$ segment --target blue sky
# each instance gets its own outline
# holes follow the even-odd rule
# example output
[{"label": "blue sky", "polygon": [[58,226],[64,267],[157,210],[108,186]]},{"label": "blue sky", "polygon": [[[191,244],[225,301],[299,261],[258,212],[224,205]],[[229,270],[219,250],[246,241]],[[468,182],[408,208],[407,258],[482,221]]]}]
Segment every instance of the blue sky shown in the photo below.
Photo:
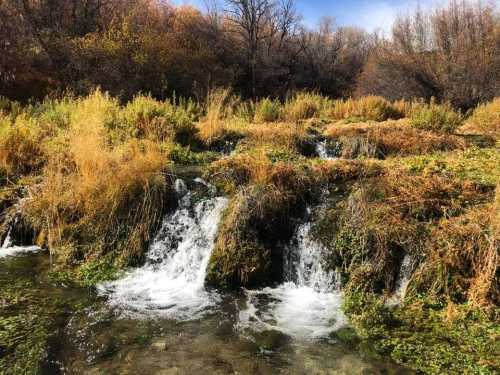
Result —
[{"label": "blue sky", "polygon": [[[298,11],[303,15],[305,24],[309,26],[313,26],[317,24],[319,19],[325,16],[333,17],[338,25],[353,25],[362,27],[369,31],[380,29],[388,32],[396,16],[401,13],[407,13],[408,11],[416,8],[418,4],[425,8],[443,4],[443,0],[296,0]],[[205,10],[204,0],[174,0],[174,3],[181,4],[191,4]]]}]

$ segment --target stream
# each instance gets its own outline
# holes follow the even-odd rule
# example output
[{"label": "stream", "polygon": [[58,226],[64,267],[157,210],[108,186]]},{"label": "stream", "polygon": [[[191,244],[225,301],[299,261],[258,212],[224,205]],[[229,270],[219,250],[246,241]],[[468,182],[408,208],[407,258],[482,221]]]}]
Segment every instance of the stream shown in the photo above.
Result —
[{"label": "stream", "polygon": [[17,311],[9,311],[10,315],[22,314],[33,307],[51,333],[47,342],[47,354],[42,373],[47,374],[341,374],[410,374],[388,359],[375,354],[370,345],[352,338],[352,332],[341,310],[342,296],[338,275],[324,270],[321,262],[324,249],[310,237],[310,221],[298,226],[284,257],[285,280],[280,284],[262,289],[227,292],[206,288],[204,284],[206,269],[222,214],[228,202],[226,198],[213,195],[202,199],[195,196],[181,179],[175,184],[179,199],[178,209],[166,217],[148,252],[145,264],[122,275],[118,280],[103,283],[92,289],[69,286],[48,277],[50,267],[48,254],[34,247],[24,248],[6,242],[0,252],[0,282],[13,293],[20,292],[25,299]]}]

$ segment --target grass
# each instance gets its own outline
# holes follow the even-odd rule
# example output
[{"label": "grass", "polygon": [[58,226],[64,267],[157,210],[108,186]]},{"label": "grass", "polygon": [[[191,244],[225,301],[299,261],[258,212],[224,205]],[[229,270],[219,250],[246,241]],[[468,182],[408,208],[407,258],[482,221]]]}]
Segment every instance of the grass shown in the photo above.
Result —
[{"label": "grass", "polygon": [[467,133],[478,134],[487,134],[493,137],[498,141],[500,138],[500,98],[495,98],[494,100],[488,103],[480,104],[474,111],[471,117],[466,122],[462,130]]},{"label": "grass", "polygon": [[328,117],[338,120],[347,119],[358,119],[358,121],[384,121],[390,119],[398,119],[403,117],[403,113],[394,105],[383,98],[375,96],[368,96],[357,99],[338,100],[333,102],[328,109]]},{"label": "grass", "polygon": [[[490,343],[495,334],[494,315],[499,303],[497,272],[498,265],[500,153],[495,141],[498,100],[479,106],[468,119],[446,105],[416,101],[390,102],[380,97],[334,100],[312,93],[299,93],[283,103],[267,98],[255,103],[242,101],[227,90],[212,91],[204,104],[174,98],[163,102],[141,94],[125,104],[98,90],[86,97],[67,96],[24,106],[1,98],[0,102],[0,206],[4,229],[15,204],[23,198],[21,221],[56,258],[59,275],[68,275],[86,286],[114,277],[124,266],[140,264],[152,236],[175,197],[171,187],[171,175],[184,168],[198,171],[231,199],[223,218],[209,265],[207,281],[219,287],[258,286],[282,280],[282,244],[287,242],[308,206],[324,203],[326,212],[314,226],[313,233],[329,250],[325,266],[342,271],[347,312],[360,336],[376,342],[379,350],[412,369],[430,373],[451,369],[456,372],[489,373],[496,366]],[[393,292],[403,256],[410,253],[417,261],[417,270],[412,277],[404,304],[389,310],[384,303]],[[314,149],[318,140],[338,144],[340,151],[339,160],[320,160]],[[327,202],[318,202],[325,188],[332,192]],[[460,327],[468,327],[470,334],[460,343]],[[466,125],[455,134],[463,120]]]},{"label": "grass", "polygon": [[337,142],[340,146],[341,150],[340,156],[344,158],[370,157],[383,158],[390,156],[419,155],[432,152],[459,149],[465,149],[466,143],[462,138],[453,135],[437,133],[429,131],[417,129],[409,125],[406,120],[375,123],[335,124],[326,129],[325,135],[333,141]]},{"label": "grass", "polygon": [[411,124],[415,127],[419,129],[442,132],[452,133],[460,127],[463,121],[463,117],[460,113],[453,110],[449,104],[440,105],[435,103],[430,103],[430,104],[422,107],[414,111],[411,116]]}]

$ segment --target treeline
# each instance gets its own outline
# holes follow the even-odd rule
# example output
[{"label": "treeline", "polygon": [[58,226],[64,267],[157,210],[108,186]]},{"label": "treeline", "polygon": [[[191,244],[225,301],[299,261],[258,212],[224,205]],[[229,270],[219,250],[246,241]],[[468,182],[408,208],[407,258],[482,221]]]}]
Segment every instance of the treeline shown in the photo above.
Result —
[{"label": "treeline", "polygon": [[500,17],[494,4],[451,1],[445,8],[424,12],[420,10],[397,20],[389,37],[352,27],[336,27],[332,19],[324,18],[316,29],[304,27],[293,0],[225,0],[203,12],[188,6],[177,7],[161,0],[4,0],[0,4],[0,94],[20,101],[69,91],[79,95],[88,93],[97,86],[127,101],[139,92],[147,92],[158,98],[177,96],[204,98],[209,89],[220,86],[232,88],[244,97],[284,97],[292,91],[313,90],[332,97],[377,94],[392,99],[417,97],[447,101],[465,110],[500,93]]}]

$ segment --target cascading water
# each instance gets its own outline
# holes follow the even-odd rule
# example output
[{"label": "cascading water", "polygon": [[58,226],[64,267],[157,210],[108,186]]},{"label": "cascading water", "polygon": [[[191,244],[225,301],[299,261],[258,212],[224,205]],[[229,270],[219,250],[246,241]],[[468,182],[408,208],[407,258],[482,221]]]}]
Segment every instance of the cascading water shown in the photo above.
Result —
[{"label": "cascading water", "polygon": [[401,264],[394,294],[387,300],[386,304],[389,306],[396,306],[400,304],[403,300],[406,294],[406,292],[414,267],[413,260],[411,256],[406,253]]},{"label": "cascading water", "polygon": [[320,140],[315,143],[315,148],[316,152],[320,159],[329,160],[330,160],[338,159],[338,155],[339,151],[338,149],[340,145],[336,144],[333,150],[329,145],[327,140]]},{"label": "cascading water", "polygon": [[346,323],[341,308],[340,276],[336,273],[326,271],[323,266],[323,261],[326,249],[320,244],[312,239],[310,231],[312,224],[308,222],[299,226],[286,252],[284,267],[286,282],[275,288],[267,288],[260,290],[246,290],[247,297],[246,308],[239,313],[239,327],[244,330],[248,329],[257,331],[276,330],[298,338],[311,339],[326,337]]},{"label": "cascading water", "polygon": [[227,198],[218,197],[201,200],[194,204],[192,202],[192,194],[181,179],[174,184],[179,197],[179,207],[173,215],[166,217],[159,232],[147,254],[147,260],[145,265],[128,273],[123,279],[102,284],[97,288],[101,295],[108,295],[110,304],[121,309],[123,314],[134,317],[158,316],[180,320],[196,319],[210,311],[218,300],[218,295],[204,288],[206,270],[214,242],[221,214],[227,204]]},{"label": "cascading water", "polygon": [[32,253],[41,250],[39,246],[18,246],[14,245],[11,235],[12,233],[12,227],[17,224],[15,220],[11,225],[10,229],[9,229],[0,249],[0,259],[9,256],[14,256],[27,253]]}]

